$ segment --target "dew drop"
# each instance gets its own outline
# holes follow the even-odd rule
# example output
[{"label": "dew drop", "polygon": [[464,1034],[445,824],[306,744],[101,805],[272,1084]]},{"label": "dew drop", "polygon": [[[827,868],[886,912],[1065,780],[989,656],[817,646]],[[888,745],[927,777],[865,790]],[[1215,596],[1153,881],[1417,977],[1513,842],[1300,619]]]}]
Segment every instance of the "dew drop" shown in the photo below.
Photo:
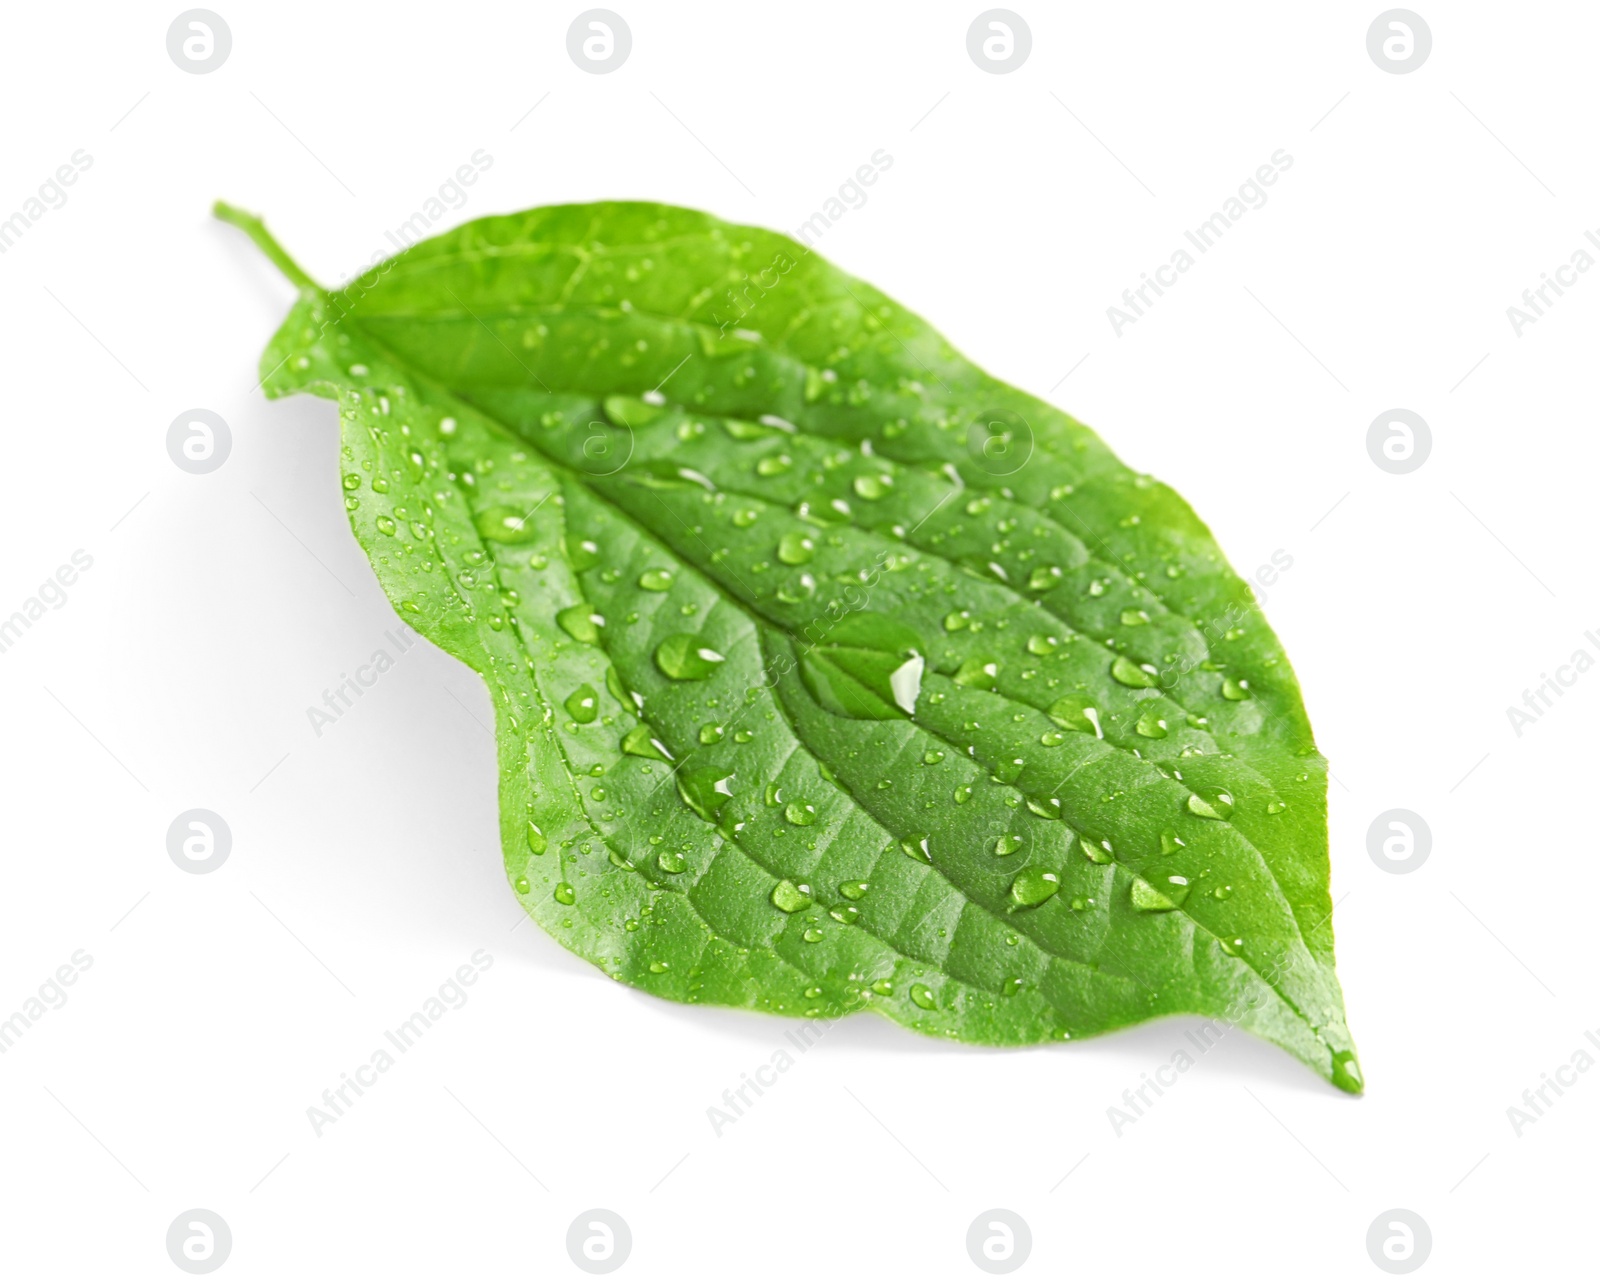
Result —
[{"label": "dew drop", "polygon": [[1153,670],[1139,664],[1127,656],[1119,655],[1114,660],[1111,667],[1111,675],[1120,684],[1133,688],[1153,688],[1158,684]]},{"label": "dew drop", "polygon": [[1009,894],[1015,905],[1025,908],[1037,907],[1056,895],[1060,889],[1060,881],[1056,872],[1040,867],[1029,867],[1020,872],[1011,884]]},{"label": "dew drop", "polygon": [[582,724],[594,723],[598,715],[598,694],[591,685],[585,684],[580,686],[565,699],[564,705],[570,717],[576,722]]},{"label": "dew drop", "polygon": [[1175,874],[1154,875],[1149,879],[1136,875],[1130,889],[1130,897],[1133,908],[1141,912],[1164,912],[1177,909],[1186,899],[1190,890],[1187,877]]},{"label": "dew drop", "polygon": [[774,906],[785,913],[791,914],[810,908],[814,903],[810,887],[805,884],[797,884],[785,878],[775,886],[771,894],[771,901]]},{"label": "dew drop", "polygon": [[784,817],[790,824],[801,827],[813,825],[817,818],[816,808],[811,804],[797,801],[787,803],[784,809]]},{"label": "dew drop", "polygon": [[606,622],[589,603],[580,603],[557,612],[556,619],[558,625],[576,641],[591,645],[599,642],[600,630]]},{"label": "dew drop", "polygon": [[802,532],[788,532],[780,538],[777,548],[777,556],[780,561],[788,565],[800,565],[810,562],[815,554],[815,544],[810,536]]},{"label": "dew drop", "polygon": [[475,526],[482,537],[499,543],[511,545],[527,543],[537,538],[539,533],[526,510],[513,507],[492,507],[478,514],[475,520]]},{"label": "dew drop", "polygon": [[667,677],[680,681],[698,681],[710,677],[725,660],[724,656],[704,644],[697,635],[677,634],[667,638],[656,649],[654,658],[658,667]]}]

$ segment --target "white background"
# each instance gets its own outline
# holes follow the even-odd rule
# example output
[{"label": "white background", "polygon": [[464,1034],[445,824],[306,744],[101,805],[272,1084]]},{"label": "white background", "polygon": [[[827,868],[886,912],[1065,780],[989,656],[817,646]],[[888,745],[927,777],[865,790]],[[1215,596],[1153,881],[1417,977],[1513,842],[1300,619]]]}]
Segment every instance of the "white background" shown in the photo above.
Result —
[{"label": "white background", "polygon": [[[1033,1228],[1024,1278],[1376,1279],[1366,1229],[1387,1208],[1415,1210],[1434,1234],[1424,1278],[1543,1278],[1588,1261],[1600,1073],[1589,1072],[1518,1138],[1506,1110],[1568,1060],[1600,1017],[1592,922],[1597,889],[1593,719],[1600,676],[1587,675],[1519,738],[1505,712],[1600,627],[1594,568],[1596,272],[1517,337],[1505,312],[1600,227],[1593,6],[1418,4],[1434,33],[1429,62],[1404,76],[1374,66],[1365,35],[1382,4],[1025,4],[1034,51],[1018,72],[986,75],[965,51],[978,3],[616,4],[634,36],[628,63],[597,77],[568,58],[565,32],[581,5],[216,3],[234,38],[220,71],[186,75],[165,51],[177,3],[13,6],[0,52],[1,218],[82,148],[94,164],[0,259],[7,468],[0,617],[18,608],[78,548],[94,565],[0,660],[6,826],[0,1016],[82,948],[94,965],[0,1060],[0,1271],[13,1280],[183,1279],[163,1248],[169,1222],[195,1206],[220,1212],[235,1240],[219,1279],[578,1279],[564,1236],[585,1208],[620,1212],[635,1238],[622,1278],[979,1279],[963,1240],[979,1211],[1011,1208]],[[1173,1020],[1073,1046],[999,1052],[940,1044],[863,1015],[838,1024],[720,1138],[706,1110],[786,1043],[776,1018],[671,1006],[614,984],[524,922],[501,874],[488,700],[473,674],[423,643],[318,738],[305,709],[384,642],[394,617],[345,524],[329,403],[263,401],[255,361],[292,293],[240,234],[207,217],[216,196],[259,210],[315,277],[345,279],[478,148],[494,163],[447,222],[546,203],[638,196],[793,230],[879,148],[894,165],[817,248],[929,318],[982,366],[1092,423],[1127,461],[1176,485],[1245,574],[1282,549],[1294,567],[1265,594],[1335,776],[1330,801],[1339,968],[1370,1091],[1349,1099],[1272,1046],[1230,1035],[1119,1138],[1106,1110],[1170,1059],[1196,1021]],[[477,949],[495,963],[449,1017],[318,1139],[305,1113]],[[1120,338],[1105,313],[1280,147],[1294,164],[1253,211]],[[191,406],[224,416],[234,448],[220,471],[188,476],[167,458],[167,425]],[[1419,471],[1389,476],[1367,457],[1367,425],[1391,406],[1422,414],[1435,444]],[[181,873],[165,850],[171,819],[196,806],[226,817],[234,850],[215,874]],[[1420,871],[1397,877],[1368,858],[1368,824],[1394,806],[1425,816],[1434,848]]]}]

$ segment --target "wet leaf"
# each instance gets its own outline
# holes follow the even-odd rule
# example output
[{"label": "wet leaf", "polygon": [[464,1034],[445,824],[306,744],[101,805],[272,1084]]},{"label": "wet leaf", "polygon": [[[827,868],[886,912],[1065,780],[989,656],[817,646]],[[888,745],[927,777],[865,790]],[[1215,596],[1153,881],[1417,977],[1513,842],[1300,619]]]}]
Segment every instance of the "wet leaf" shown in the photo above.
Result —
[{"label": "wet leaf", "polygon": [[667,998],[828,1017],[869,1008],[926,1033],[997,1045],[1084,1037],[1171,1012],[1226,1018],[1277,1043],[1347,1091],[1361,1088],[1334,969],[1325,808],[1326,773],[1283,650],[1206,529],[1174,491],[1123,466],[1088,427],[981,372],[915,315],[783,236],[665,205],[616,203],[547,208],[477,221],[421,243],[336,291],[315,286],[251,217],[223,206],[300,288],[262,363],[268,395],[310,392],[337,401],[352,528],[403,619],[484,676],[496,708],[505,871],[526,908],[559,941],[619,979]]}]

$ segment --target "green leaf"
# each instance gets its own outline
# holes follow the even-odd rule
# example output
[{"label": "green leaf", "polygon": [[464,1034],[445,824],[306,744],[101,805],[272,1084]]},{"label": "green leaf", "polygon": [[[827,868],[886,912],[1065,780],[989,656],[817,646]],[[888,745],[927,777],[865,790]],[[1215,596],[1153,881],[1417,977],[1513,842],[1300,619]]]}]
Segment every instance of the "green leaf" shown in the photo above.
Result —
[{"label": "green leaf", "polygon": [[344,497],[356,535],[402,618],[484,676],[496,709],[505,869],[523,905],[557,940],[620,980],[668,998],[827,1018],[869,1008],[926,1033],[997,1045],[1080,1038],[1168,1013],[1223,1018],[1270,1039],[1349,1092],[1362,1086],[1334,972],[1325,805],[1326,772],[1280,644],[1203,525],[1170,488],[1126,468],[1077,420],[977,370],[915,315],[783,236],[672,206],[609,202],[482,219],[415,246],[338,290],[317,288],[252,217],[219,205],[300,287],[297,302],[262,359],[267,394],[311,392],[339,403]]}]

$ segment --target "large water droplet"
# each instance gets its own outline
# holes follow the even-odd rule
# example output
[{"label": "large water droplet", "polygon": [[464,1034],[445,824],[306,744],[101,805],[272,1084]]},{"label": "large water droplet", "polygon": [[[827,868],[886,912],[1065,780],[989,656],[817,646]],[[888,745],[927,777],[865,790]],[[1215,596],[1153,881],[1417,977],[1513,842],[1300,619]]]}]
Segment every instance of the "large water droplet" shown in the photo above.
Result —
[{"label": "large water droplet", "polygon": [[1060,881],[1056,872],[1040,867],[1029,867],[1020,872],[1011,884],[1009,895],[1018,907],[1031,908],[1042,904],[1058,893],[1060,889]]},{"label": "large water droplet", "polygon": [[594,722],[598,716],[598,694],[591,685],[584,684],[572,692],[563,703],[571,719],[581,724],[588,724]]},{"label": "large water droplet", "polygon": [[492,507],[481,512],[475,519],[475,526],[482,537],[502,544],[513,545],[527,543],[537,539],[539,533],[527,510],[515,507]]},{"label": "large water droplet", "polygon": [[774,906],[786,913],[792,914],[810,908],[814,902],[810,887],[805,884],[797,884],[785,878],[777,884],[771,894],[771,900]]},{"label": "large water droplet", "polygon": [[1136,725],[1136,729],[1139,734],[1146,737],[1155,739],[1164,738],[1168,735],[1168,722],[1153,709],[1144,712],[1140,717]]},{"label": "large water droplet", "polygon": [[790,824],[798,826],[809,826],[815,823],[817,816],[816,809],[812,804],[798,801],[791,801],[784,807],[784,815]]},{"label": "large water droplet", "polygon": [[1226,820],[1233,812],[1233,800],[1230,794],[1224,792],[1216,795],[1215,800],[1208,800],[1196,794],[1191,794],[1187,802],[1187,810],[1194,815],[1204,818]]},{"label": "large water droplet", "polygon": [[963,662],[952,680],[958,685],[974,689],[993,692],[998,689],[998,662],[989,657],[970,657]]},{"label": "large water droplet", "polygon": [[641,722],[622,737],[621,748],[625,754],[668,762],[673,761],[670,753],[649,725]]},{"label": "large water droplet", "polygon": [[1134,909],[1142,912],[1164,912],[1177,909],[1186,900],[1190,890],[1188,879],[1182,875],[1172,874],[1152,874],[1150,879],[1136,875],[1130,889],[1130,897]]},{"label": "large water droplet", "polygon": [[679,772],[676,777],[677,786],[681,797],[702,819],[714,824],[720,819],[721,812],[732,798],[731,783],[734,773],[725,768],[710,766]]},{"label": "large water droplet", "polygon": [[1334,1054],[1332,1061],[1332,1081],[1339,1089],[1359,1095],[1364,1089],[1364,1079],[1356,1055],[1349,1051],[1343,1051]]},{"label": "large water droplet", "polygon": [[1154,671],[1140,665],[1126,655],[1119,655],[1114,660],[1111,667],[1111,675],[1115,680],[1123,685],[1134,688],[1152,688],[1157,686],[1157,679]]},{"label": "large water droplet", "polygon": [[667,638],[657,647],[654,658],[657,665],[667,677],[680,681],[698,681],[710,677],[725,660],[724,656],[707,646],[698,635],[678,634]]},{"label": "large water droplet", "polygon": [[810,562],[815,554],[815,543],[811,536],[803,532],[787,532],[780,538],[777,548],[777,558],[787,565],[800,565]]},{"label": "large water droplet", "polygon": [[1052,721],[1067,729],[1093,733],[1098,738],[1103,738],[1098,710],[1094,707],[1085,705],[1081,700],[1070,697],[1063,697],[1052,704],[1047,712]]},{"label": "large water droplet", "polygon": [[599,641],[600,629],[605,623],[604,617],[595,612],[594,608],[588,603],[580,603],[557,612],[556,620],[562,629],[579,642],[592,645]]}]

